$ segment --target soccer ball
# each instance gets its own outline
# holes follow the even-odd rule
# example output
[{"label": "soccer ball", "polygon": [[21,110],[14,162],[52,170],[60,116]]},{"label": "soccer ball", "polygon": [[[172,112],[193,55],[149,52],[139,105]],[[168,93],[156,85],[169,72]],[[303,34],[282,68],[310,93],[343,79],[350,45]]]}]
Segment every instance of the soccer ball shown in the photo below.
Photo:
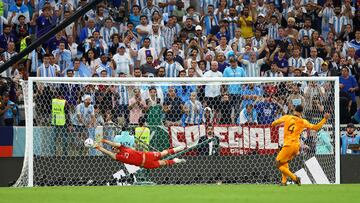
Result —
[{"label": "soccer ball", "polygon": [[93,139],[89,138],[85,140],[84,143],[85,147],[89,148],[93,146],[94,144],[94,143]]}]

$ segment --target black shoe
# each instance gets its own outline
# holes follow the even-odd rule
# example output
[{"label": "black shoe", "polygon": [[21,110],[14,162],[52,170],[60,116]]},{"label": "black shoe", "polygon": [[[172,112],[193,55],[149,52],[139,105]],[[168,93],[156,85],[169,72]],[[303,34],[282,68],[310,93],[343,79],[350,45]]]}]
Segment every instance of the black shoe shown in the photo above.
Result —
[{"label": "black shoe", "polygon": [[299,186],[301,186],[301,178],[297,176],[296,175],[296,180],[294,182]]}]

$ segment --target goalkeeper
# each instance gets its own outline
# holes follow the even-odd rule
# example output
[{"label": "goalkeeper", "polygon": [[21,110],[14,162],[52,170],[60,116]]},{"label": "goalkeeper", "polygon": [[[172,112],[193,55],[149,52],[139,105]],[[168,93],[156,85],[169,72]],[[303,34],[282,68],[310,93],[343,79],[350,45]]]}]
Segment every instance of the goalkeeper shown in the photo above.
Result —
[{"label": "goalkeeper", "polygon": [[183,147],[179,147],[165,150],[161,152],[144,152],[135,150],[118,143],[113,142],[108,140],[102,139],[101,142],[110,145],[113,149],[114,153],[104,148],[97,143],[94,144],[94,148],[109,156],[113,159],[119,161],[123,163],[137,166],[148,169],[153,169],[165,166],[169,166],[180,163],[184,163],[187,161],[184,159],[175,158],[170,160],[162,160],[160,159],[168,155],[174,154],[184,149]]},{"label": "goalkeeper", "polygon": [[284,123],[284,145],[278,154],[276,158],[276,162],[277,168],[281,171],[282,175],[281,184],[282,186],[286,186],[287,181],[287,177],[290,177],[294,182],[300,186],[301,182],[300,178],[295,175],[290,171],[289,167],[288,162],[292,160],[295,156],[299,154],[300,144],[300,137],[302,132],[305,128],[309,129],[318,130],[322,128],[322,127],[330,116],[327,112],[321,121],[315,125],[311,124],[306,120],[302,118],[303,107],[300,105],[296,106],[294,111],[294,115],[285,115],[275,121],[270,125],[275,126]]}]

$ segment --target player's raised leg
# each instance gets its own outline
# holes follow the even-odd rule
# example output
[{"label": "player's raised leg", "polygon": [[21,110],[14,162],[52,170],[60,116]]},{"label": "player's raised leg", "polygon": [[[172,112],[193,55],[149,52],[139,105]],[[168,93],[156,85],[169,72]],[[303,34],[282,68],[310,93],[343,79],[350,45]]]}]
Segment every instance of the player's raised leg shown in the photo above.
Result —
[{"label": "player's raised leg", "polygon": [[163,150],[161,153],[161,158],[166,156],[169,155],[175,154],[185,149],[185,147],[183,146],[179,146],[174,148]]},{"label": "player's raised leg", "polygon": [[186,160],[185,159],[173,158],[175,159],[167,160],[159,160],[159,163],[160,167],[165,166],[170,166],[176,164],[186,163]]}]

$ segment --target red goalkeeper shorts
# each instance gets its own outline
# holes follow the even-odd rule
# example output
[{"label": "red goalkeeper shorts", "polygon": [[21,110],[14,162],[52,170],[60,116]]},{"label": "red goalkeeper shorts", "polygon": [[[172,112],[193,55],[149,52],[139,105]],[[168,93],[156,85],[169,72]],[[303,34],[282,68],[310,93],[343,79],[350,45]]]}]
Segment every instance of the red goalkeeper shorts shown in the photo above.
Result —
[{"label": "red goalkeeper shorts", "polygon": [[145,162],[143,167],[147,169],[152,169],[161,167],[160,166],[160,165],[159,161],[161,157],[161,153],[159,152],[146,152],[145,155]]}]

